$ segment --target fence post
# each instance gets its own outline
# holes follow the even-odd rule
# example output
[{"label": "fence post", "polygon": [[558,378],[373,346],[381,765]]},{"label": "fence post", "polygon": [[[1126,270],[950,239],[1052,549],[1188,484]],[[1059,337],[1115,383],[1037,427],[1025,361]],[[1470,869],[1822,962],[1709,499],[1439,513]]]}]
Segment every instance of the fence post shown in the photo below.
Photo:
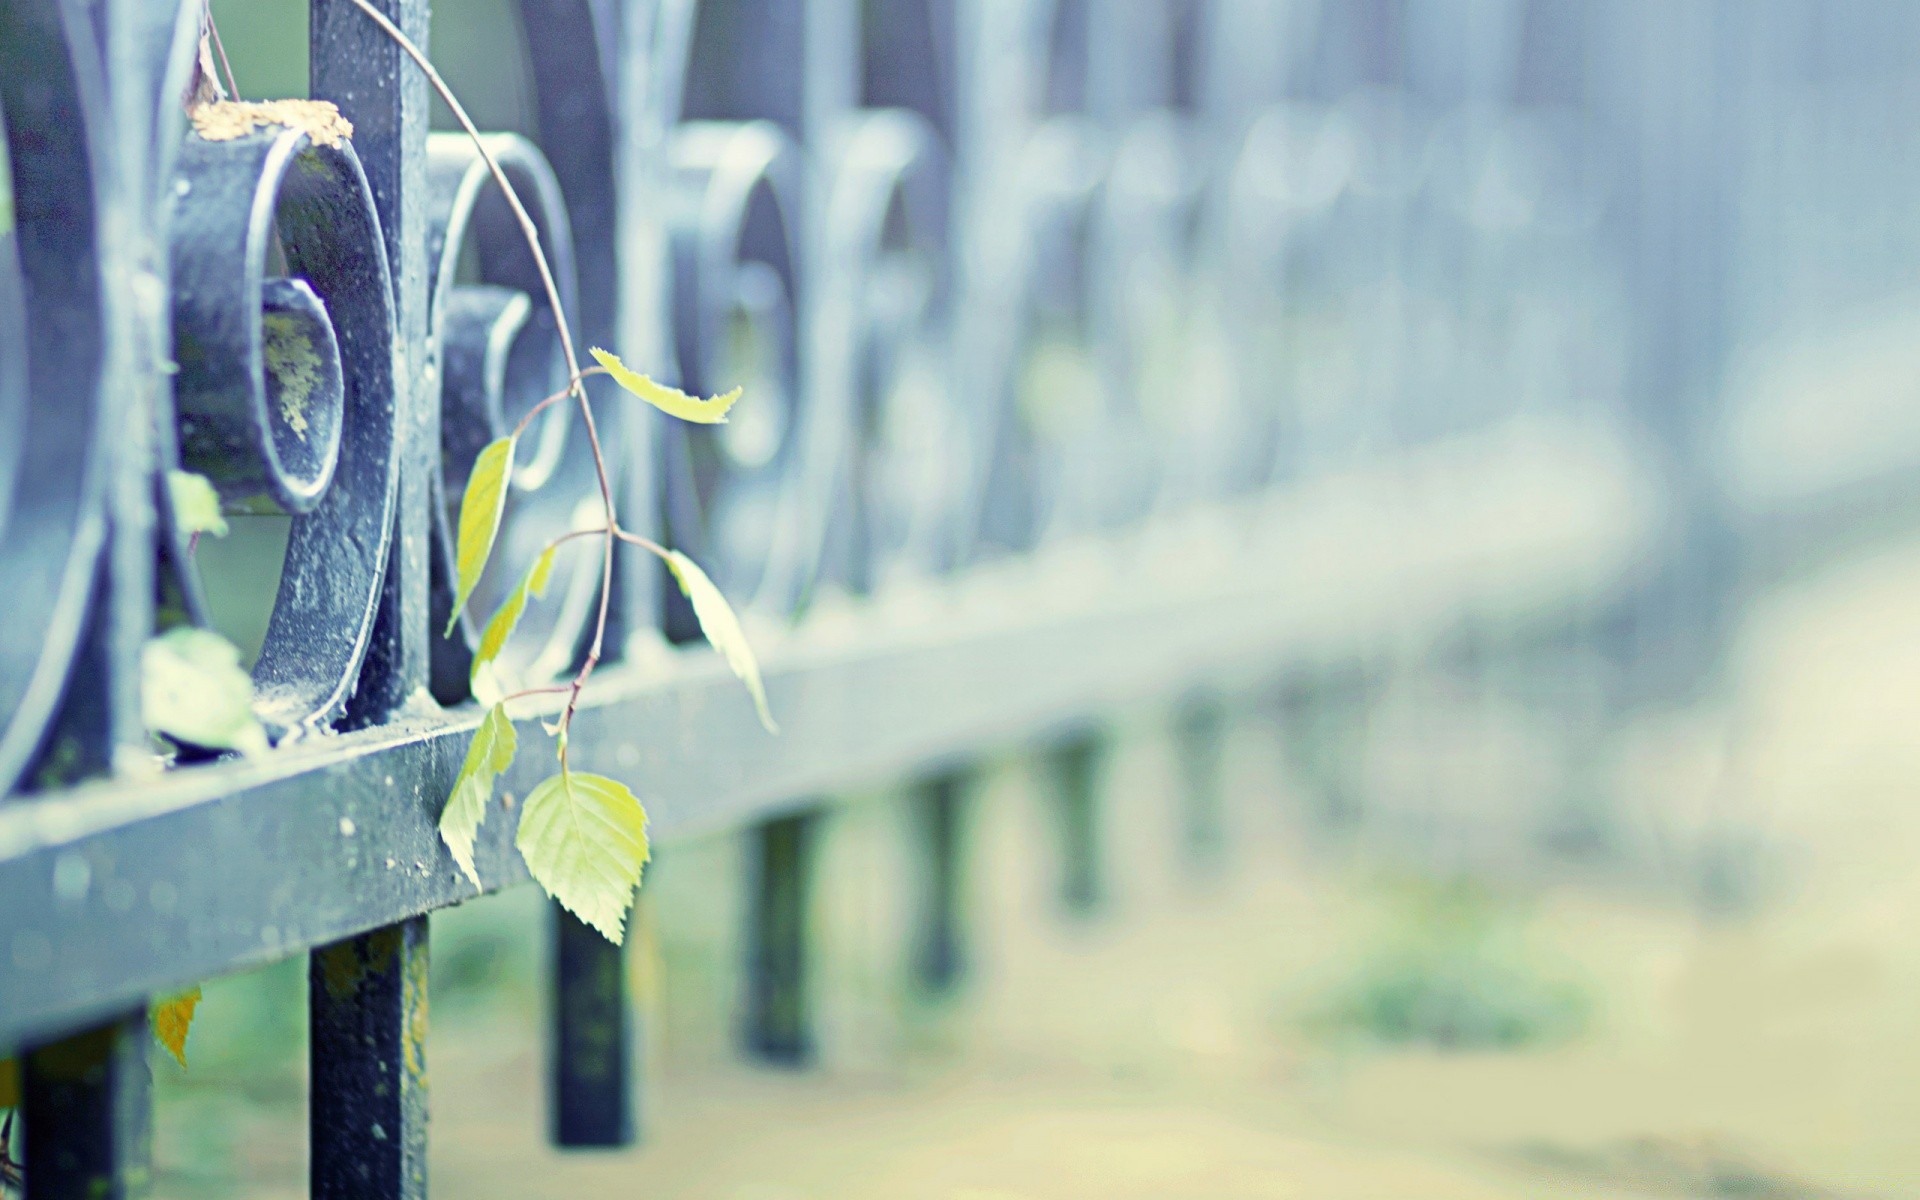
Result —
[{"label": "fence post", "polygon": [[1105,754],[1105,738],[1093,731],[1082,731],[1046,750],[1041,763],[1056,811],[1062,843],[1061,903],[1072,916],[1087,917],[1097,911],[1107,898],[1103,856],[1101,852],[1102,825],[1097,788],[1100,764]]},{"label": "fence post", "polygon": [[753,900],[749,915],[747,1001],[744,1036],[748,1052],[775,1065],[804,1066],[812,1061],[815,1051],[808,978],[811,871],[818,814],[804,812],[775,819],[757,827],[750,836],[756,871]]},{"label": "fence post", "polygon": [[424,1058],[428,1005],[427,917],[419,916],[313,951],[309,977],[311,1195],[317,1198],[393,1198],[425,1200],[427,1080]]},{"label": "fence post", "polygon": [[[384,720],[426,686],[429,677],[430,489],[439,450],[438,381],[427,368],[426,145],[430,112],[428,86],[418,68],[351,0],[310,0],[311,94],[334,101],[356,129],[356,142],[381,221],[394,293],[396,439],[402,460],[398,520],[374,631],[350,717],[355,724]],[[420,915],[314,951],[309,966],[311,1192],[314,1197],[424,1197],[426,1193],[426,1070],[428,920]],[[373,0],[423,50],[428,45],[429,0]]]},{"label": "fence post", "polygon": [[[633,1060],[638,1048],[633,1010],[627,993],[625,947],[618,947],[557,904],[552,904],[554,949],[552,967],[550,1104],[551,1138],[558,1145],[572,1147],[618,1147],[633,1143],[636,1126],[635,1084],[642,1076]],[[637,911],[629,920],[629,937],[638,918]]]},{"label": "fence post", "polygon": [[1224,861],[1228,832],[1222,769],[1229,722],[1223,702],[1214,696],[1193,699],[1176,714],[1173,733],[1174,748],[1183,787],[1181,810],[1181,842],[1187,869],[1197,878],[1206,878],[1221,868]]},{"label": "fence post", "polygon": [[150,1037],[144,1007],[28,1053],[22,1074],[27,1200],[115,1200],[145,1193],[150,1171],[151,1076],[147,1056]]},{"label": "fence post", "polygon": [[922,861],[920,876],[921,896],[913,966],[917,983],[924,992],[937,996],[954,992],[966,972],[967,954],[964,919],[965,809],[967,793],[977,775],[965,769],[942,773],[923,782],[912,792]]}]

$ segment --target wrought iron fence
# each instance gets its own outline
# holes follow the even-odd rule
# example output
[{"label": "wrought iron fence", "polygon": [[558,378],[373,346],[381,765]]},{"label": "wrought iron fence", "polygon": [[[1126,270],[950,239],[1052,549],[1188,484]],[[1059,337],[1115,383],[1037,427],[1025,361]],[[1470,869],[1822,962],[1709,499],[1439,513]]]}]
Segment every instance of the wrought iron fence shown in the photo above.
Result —
[{"label": "wrought iron fence", "polygon": [[[491,134],[490,146],[527,202],[582,338],[698,391],[746,383],[750,402],[723,435],[661,426],[601,395],[622,522],[692,551],[767,633],[768,687],[786,731],[769,740],[718,663],[672,648],[698,631],[646,555],[620,557],[612,666],[596,677],[573,742],[579,764],[632,780],[660,838],[752,828],[759,863],[745,1044],[766,1058],[807,1058],[806,946],[792,915],[807,886],[808,812],[856,781],[912,775],[948,824],[968,758],[997,743],[1038,742],[1085,805],[1098,716],[1130,699],[1185,703],[1307,665],[1430,643],[1522,602],[1552,626],[1602,630],[1651,536],[1649,470],[1620,430],[1681,392],[1711,346],[1674,324],[1697,313],[1657,249],[1715,179],[1687,170],[1685,136],[1627,129],[1595,48],[1655,12],[1545,3],[1291,4],[1265,0],[517,0],[537,136]],[[0,0],[0,92],[12,210],[0,233],[0,741],[0,1043],[24,1059],[27,1186],[36,1197],[139,1191],[147,1124],[145,998],[214,974],[310,953],[312,1190],[316,1196],[425,1194],[427,914],[475,896],[434,830],[478,718],[466,690],[476,626],[437,636],[452,607],[450,508],[479,449],[553,385],[555,324],[506,204],[465,137],[430,131],[427,82],[349,0],[310,0],[310,88],[353,123],[348,143],[283,125],[209,142],[182,115],[202,35],[200,0]],[[562,1145],[622,1145],[634,1137],[634,1036],[619,949],[555,908],[551,1130]],[[253,677],[273,752],[235,761],[157,761],[139,712],[141,646],[164,623],[206,623],[250,602],[258,611]],[[592,459],[562,407],[535,429],[500,543],[516,569],[569,523]],[[203,570],[161,480],[181,464],[211,477],[228,508],[287,518],[263,566]],[[553,677],[577,663],[597,575],[563,580],[515,668]],[[1509,530],[1486,476],[1544,470],[1558,507]],[[930,903],[921,959],[929,986],[950,985],[964,956],[952,904]],[[1354,489],[1389,455],[1421,465],[1380,520],[1355,523]],[[489,822],[475,856],[488,890],[526,882],[507,819]],[[1442,451],[1451,435],[1496,426],[1524,434],[1522,449]],[[376,0],[414,40],[427,43],[428,0]],[[929,838],[928,886],[953,878],[954,838]],[[293,334],[310,358],[290,376],[273,339]],[[1067,883],[1079,903],[1098,894],[1090,866]]]}]

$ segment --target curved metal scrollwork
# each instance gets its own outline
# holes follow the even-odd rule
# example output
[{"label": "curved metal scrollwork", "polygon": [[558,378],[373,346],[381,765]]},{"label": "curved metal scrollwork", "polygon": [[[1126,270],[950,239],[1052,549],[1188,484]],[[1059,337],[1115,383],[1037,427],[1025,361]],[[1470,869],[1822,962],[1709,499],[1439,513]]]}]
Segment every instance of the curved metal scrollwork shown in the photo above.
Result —
[{"label": "curved metal scrollwork", "polygon": [[[664,485],[670,537],[703,561],[725,591],[784,611],[799,600],[800,573],[770,571],[784,487],[798,460],[803,412],[798,337],[800,155],[786,135],[770,122],[694,122],[681,126],[671,148],[678,192],[671,229],[676,340],[684,387],[708,393],[743,384],[757,399],[716,430],[668,429]],[[779,546],[781,553],[807,553],[808,547]]]},{"label": "curved metal scrollwork", "polygon": [[1203,364],[1201,351],[1218,315],[1205,307],[1194,262],[1202,177],[1190,148],[1193,134],[1179,117],[1162,109],[1142,116],[1124,131],[1117,143],[1101,200],[1094,289],[1104,393],[1110,399],[1096,428],[1091,485],[1095,494],[1087,516],[1095,525],[1111,526],[1141,519],[1157,499],[1178,501],[1202,490],[1207,448],[1217,443],[1231,414],[1225,411],[1229,392],[1217,364]]},{"label": "curved metal scrollwork", "polygon": [[0,363],[0,496],[0,577],[9,581],[8,619],[0,650],[0,789],[11,787],[36,753],[63,694],[85,622],[105,534],[101,384],[108,326],[100,213],[106,198],[98,164],[108,154],[101,59],[89,24],[72,6],[45,0],[18,0],[0,7],[0,119],[5,125],[12,228],[0,231]]},{"label": "curved metal scrollwork", "polygon": [[1235,411],[1250,424],[1239,444],[1246,451],[1223,464],[1229,479],[1254,484],[1291,478],[1299,469],[1300,429],[1307,397],[1334,389],[1317,377],[1347,360],[1342,326],[1336,326],[1324,229],[1348,181],[1352,148],[1343,128],[1319,110],[1298,105],[1276,105],[1263,110],[1250,124],[1222,185],[1212,247],[1229,320],[1235,360],[1240,364]]},{"label": "curved metal scrollwork", "polygon": [[[451,607],[457,506],[476,456],[487,443],[511,432],[538,401],[564,388],[567,377],[554,314],[521,229],[476,148],[464,134],[443,134],[429,140],[429,258],[435,267],[429,322],[442,385],[442,454],[434,516],[433,628],[444,627]],[[548,541],[562,533],[603,523],[587,439],[569,435],[575,408],[570,402],[550,406],[523,435],[494,563],[456,625],[456,638],[434,640],[434,692],[446,702],[464,699],[473,649],[486,618]],[[556,602],[536,606],[523,619],[506,667],[516,677],[550,676],[573,665],[601,580],[598,555],[570,555],[560,573]],[[487,145],[533,218],[564,309],[577,312],[574,253],[567,216],[553,173],[536,147],[517,135],[493,134]],[[617,479],[621,459],[611,456],[608,466]]]},{"label": "curved metal scrollwork", "polygon": [[[940,542],[959,486],[949,391],[948,172],[946,158],[931,124],[910,110],[868,111],[851,120],[825,217],[825,256],[837,268],[816,284],[816,345],[827,360],[818,376],[825,392],[851,401],[838,423],[851,444],[822,447],[829,467],[850,471],[854,505],[845,583],[865,592],[893,569],[933,571],[952,551]],[[810,511],[824,516],[832,510],[838,488],[798,498]],[[833,488],[832,470],[821,472]]]},{"label": "curved metal scrollwork", "polygon": [[1108,157],[1099,134],[1083,117],[1059,116],[1042,123],[1026,144],[1020,162],[1027,271],[1011,383],[1013,413],[997,463],[1012,487],[998,487],[989,525],[998,540],[1014,549],[1026,549],[1061,531],[1084,529],[1096,523],[1101,460],[1089,441],[1098,439],[1106,397],[1096,352],[1093,258],[1099,227],[1098,205]]},{"label": "curved metal scrollwork", "polygon": [[[276,130],[222,142],[190,137],[181,152],[175,190],[180,203],[172,228],[176,386],[182,462],[212,479],[231,506],[269,506],[293,515],[278,589],[254,671],[257,710],[272,730],[285,732],[326,725],[343,714],[367,650],[392,535],[397,483],[392,300],[383,241],[366,179],[350,146],[317,146],[298,130]],[[189,614],[205,617],[197,572],[183,572]],[[182,529],[169,522],[174,561],[190,560]]]}]

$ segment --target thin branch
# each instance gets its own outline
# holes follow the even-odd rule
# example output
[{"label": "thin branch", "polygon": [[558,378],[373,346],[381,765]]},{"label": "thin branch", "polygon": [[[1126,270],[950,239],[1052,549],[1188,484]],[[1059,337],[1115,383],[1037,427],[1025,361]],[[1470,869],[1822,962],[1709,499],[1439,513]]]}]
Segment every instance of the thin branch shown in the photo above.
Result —
[{"label": "thin branch", "polygon": [[564,684],[550,685],[523,689],[503,696],[498,702],[503,705],[520,699],[541,695],[558,694],[567,692],[571,690],[571,684]]},{"label": "thin branch", "polygon": [[596,366],[583,371],[566,388],[542,399],[527,412],[514,428],[512,436],[516,440],[542,411],[554,404],[571,396],[578,381],[592,376],[609,374],[606,368]]},{"label": "thin branch", "polygon": [[[352,0],[418,67],[464,129],[507,200],[532,255],[555,320],[569,374],[569,391],[577,398],[590,443],[606,520],[605,531],[611,533],[617,528],[617,514],[604,453],[576,353],[570,326],[535,224],[472,119],[426,55],[403,31],[367,0]],[[579,673],[571,684],[570,695],[559,724],[562,747],[582,689],[601,658],[608,621],[613,578],[613,538],[605,539],[600,600],[593,641]]]},{"label": "thin branch", "polygon": [[586,529],[575,530],[552,539],[542,551],[544,553],[568,542],[582,537],[595,536],[604,537],[608,531],[600,526]]},{"label": "thin branch", "polygon": [[236,101],[242,100],[232,67],[226,52],[212,12],[211,0],[208,0],[205,10],[207,26],[211,41],[226,75],[231,98]]},{"label": "thin branch", "polygon": [[533,256],[550,307],[554,313],[570,378],[577,380],[581,375],[568,322],[561,303],[556,283],[541,245],[537,227],[467,111],[423,52],[405,33],[368,0],[352,0],[418,67],[458,120],[508,201]]},{"label": "thin branch", "polygon": [[670,551],[660,544],[641,535],[635,534],[620,528],[615,528],[614,533],[620,540],[635,545],[648,551],[664,560],[670,558]]}]

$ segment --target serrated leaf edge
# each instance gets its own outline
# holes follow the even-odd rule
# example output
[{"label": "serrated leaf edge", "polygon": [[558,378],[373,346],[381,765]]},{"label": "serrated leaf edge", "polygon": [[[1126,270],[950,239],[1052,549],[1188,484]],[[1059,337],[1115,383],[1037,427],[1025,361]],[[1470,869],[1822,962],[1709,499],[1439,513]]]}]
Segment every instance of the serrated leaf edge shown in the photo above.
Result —
[{"label": "serrated leaf edge", "polygon": [[656,381],[627,367],[618,356],[598,347],[589,347],[589,353],[622,388],[671,416],[690,423],[705,424],[726,424],[728,412],[744,393],[741,387],[704,399]]},{"label": "serrated leaf edge", "polygon": [[517,734],[501,703],[491,706],[475,733],[438,823],[438,832],[461,870],[477,889],[483,888],[473,860],[474,837],[485,820],[497,776],[509,767],[517,751]]}]

